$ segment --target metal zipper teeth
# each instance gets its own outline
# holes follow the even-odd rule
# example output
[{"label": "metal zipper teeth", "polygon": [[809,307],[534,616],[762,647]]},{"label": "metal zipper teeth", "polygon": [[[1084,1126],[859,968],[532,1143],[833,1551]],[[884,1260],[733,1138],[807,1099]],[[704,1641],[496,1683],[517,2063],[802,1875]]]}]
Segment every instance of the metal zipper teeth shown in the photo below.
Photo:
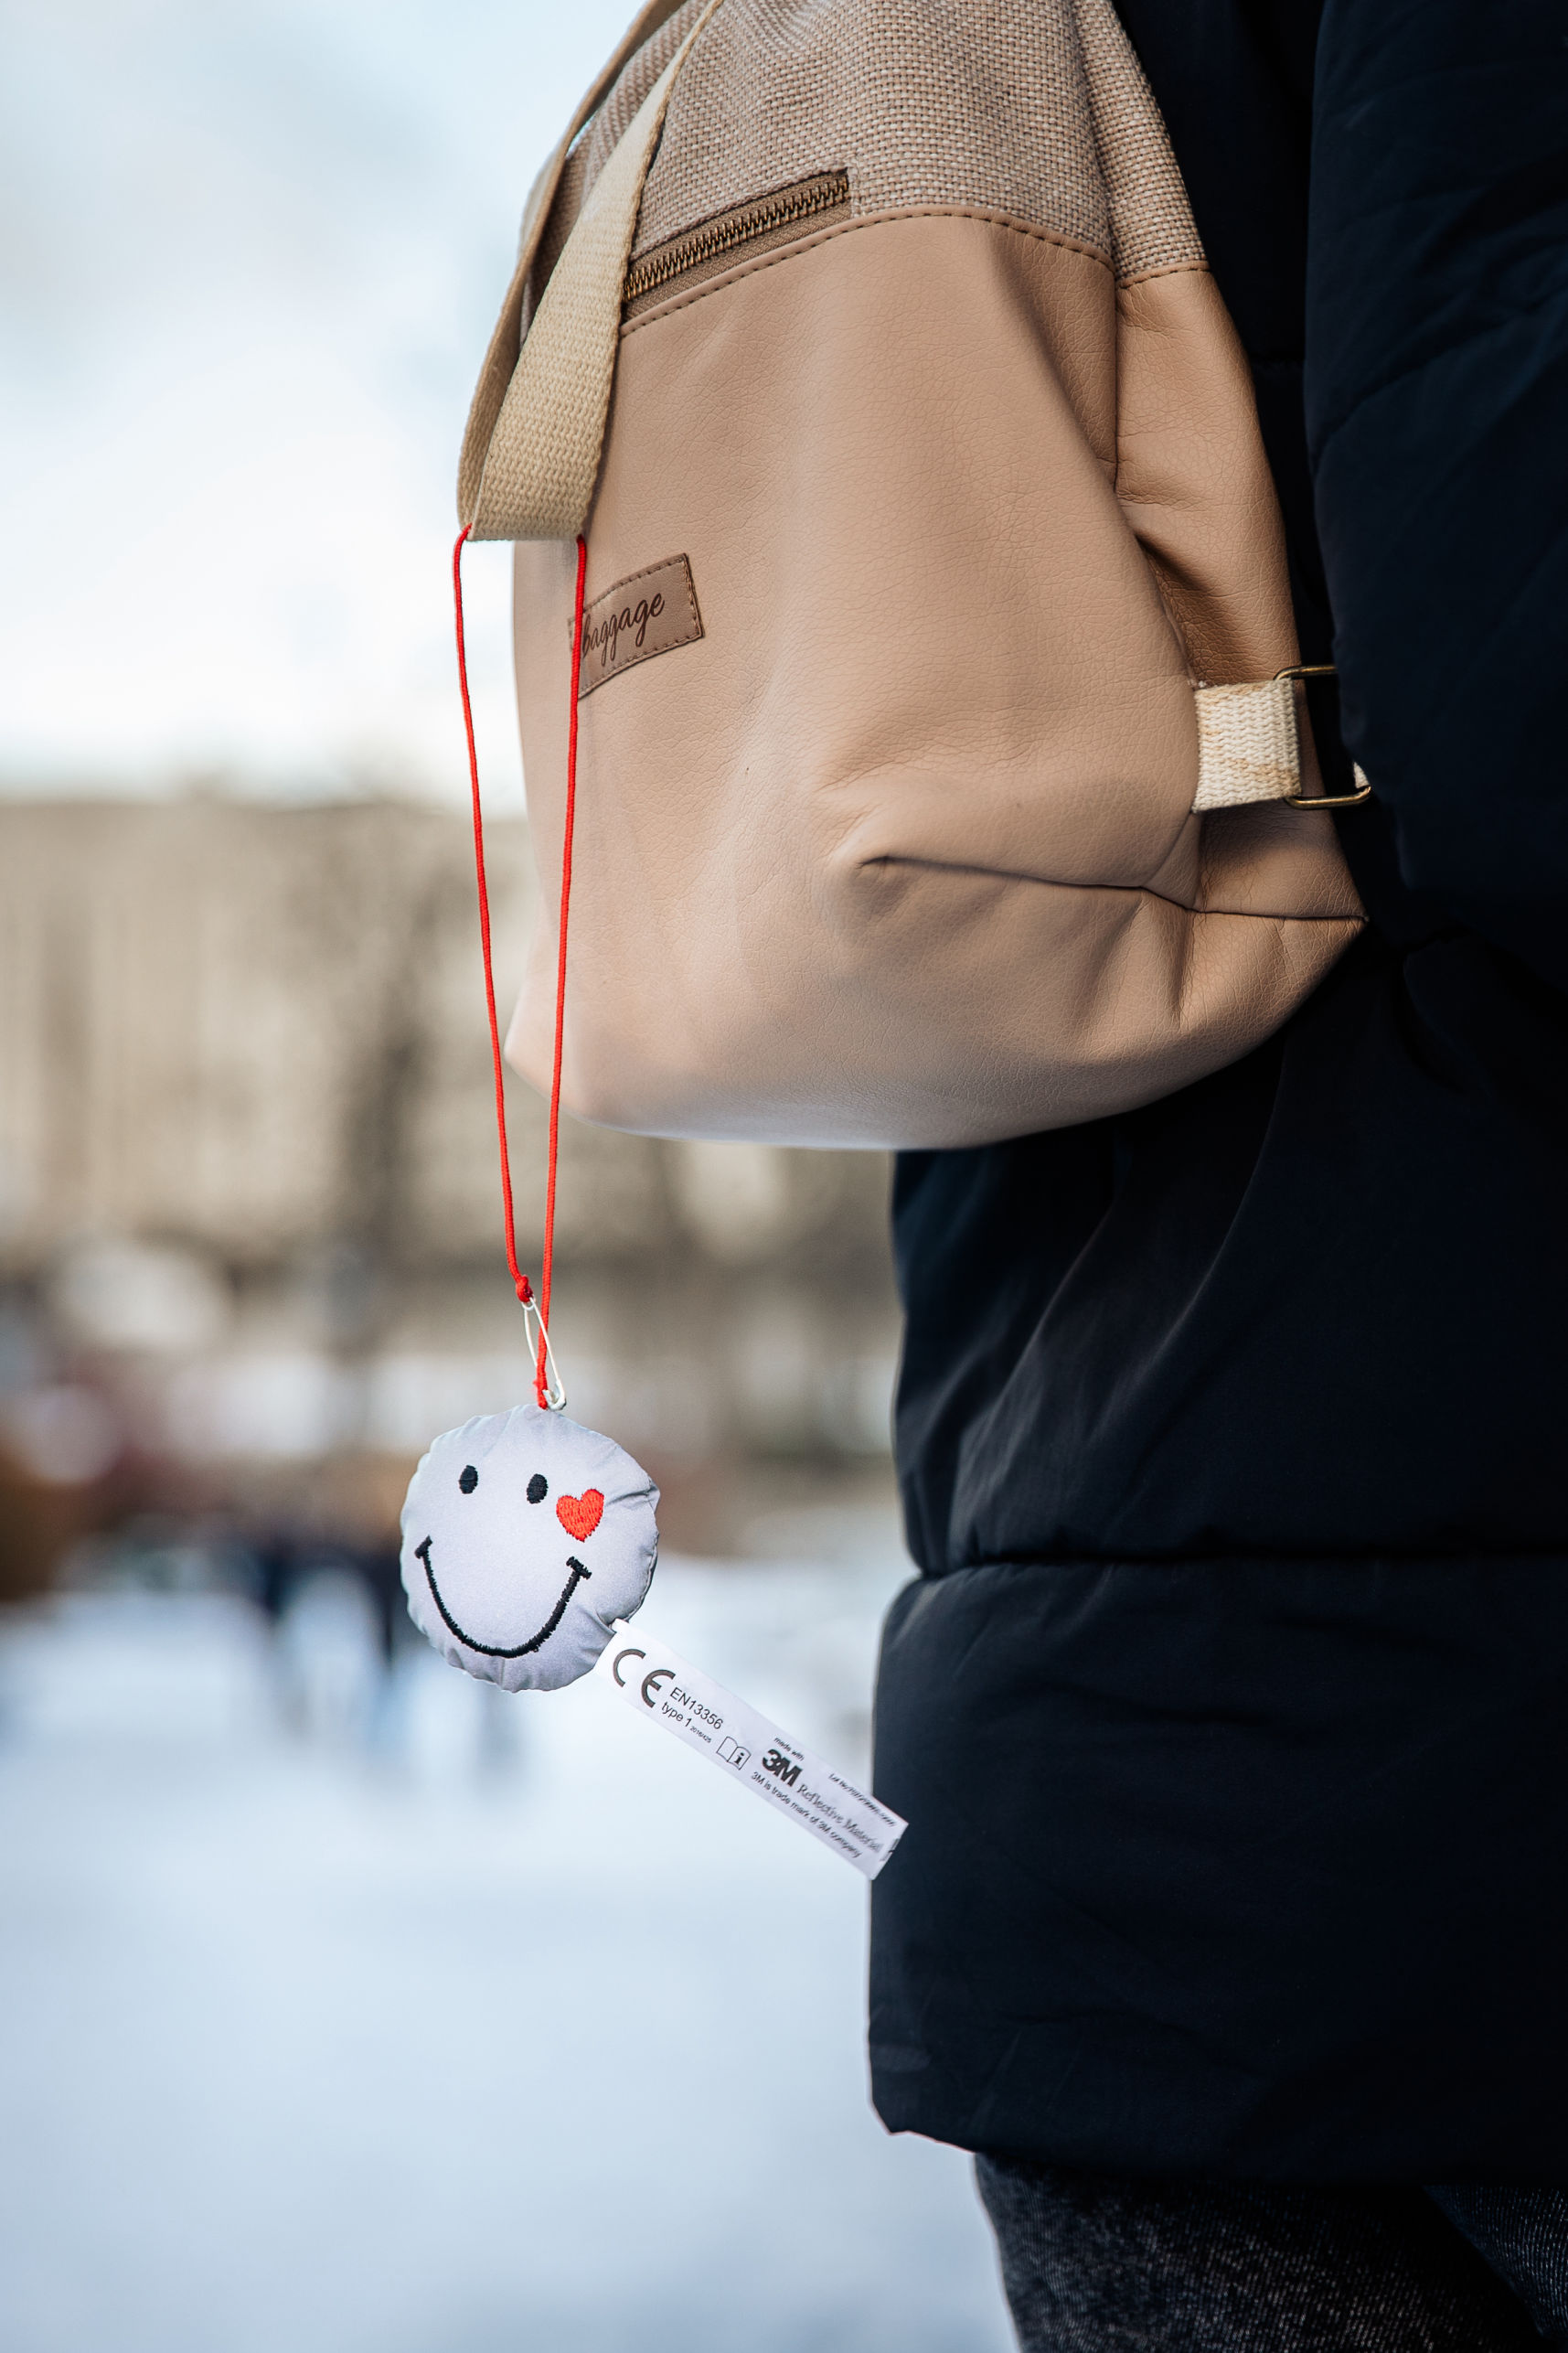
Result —
[{"label": "metal zipper teeth", "polygon": [[847,205],[849,197],[848,174],[840,170],[801,183],[718,218],[647,253],[631,266],[625,281],[624,301],[635,302],[678,277],[756,238]]}]

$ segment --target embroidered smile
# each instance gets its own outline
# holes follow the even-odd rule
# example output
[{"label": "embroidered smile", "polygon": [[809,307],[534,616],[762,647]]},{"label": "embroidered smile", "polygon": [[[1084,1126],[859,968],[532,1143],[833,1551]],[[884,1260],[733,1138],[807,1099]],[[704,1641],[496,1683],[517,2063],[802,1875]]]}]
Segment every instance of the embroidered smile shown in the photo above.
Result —
[{"label": "embroidered smile", "polygon": [[433,1601],[444,1626],[466,1647],[481,1654],[504,1659],[525,1656],[538,1651],[557,1630],[579,1582],[590,1577],[592,1572],[577,1558],[568,1556],[569,1578],[549,1617],[537,1633],[528,1641],[513,1646],[496,1646],[479,1642],[464,1631],[447,1608],[437,1583],[432,1559],[432,1539],[428,1535],[416,1549],[416,1556],[422,1562]]}]

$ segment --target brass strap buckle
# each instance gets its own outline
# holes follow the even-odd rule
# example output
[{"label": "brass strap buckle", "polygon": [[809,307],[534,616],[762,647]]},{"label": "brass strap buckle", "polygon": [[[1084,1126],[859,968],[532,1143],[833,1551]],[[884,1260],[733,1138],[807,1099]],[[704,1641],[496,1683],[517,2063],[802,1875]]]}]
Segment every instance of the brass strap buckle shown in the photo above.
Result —
[{"label": "brass strap buckle", "polygon": [[[1288,806],[1306,810],[1333,810],[1358,806],[1371,797],[1372,786],[1359,764],[1351,763],[1358,788],[1349,795],[1329,796],[1307,796],[1296,791],[1284,797]],[[1275,682],[1306,680],[1312,678],[1337,675],[1337,666],[1333,664],[1297,665],[1285,667],[1275,674]]]}]

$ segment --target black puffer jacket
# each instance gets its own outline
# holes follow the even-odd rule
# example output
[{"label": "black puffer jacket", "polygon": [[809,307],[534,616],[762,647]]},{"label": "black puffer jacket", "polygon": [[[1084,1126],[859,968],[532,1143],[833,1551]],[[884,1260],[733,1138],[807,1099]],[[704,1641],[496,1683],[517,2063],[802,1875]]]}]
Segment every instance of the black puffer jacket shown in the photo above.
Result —
[{"label": "black puffer jacket", "polygon": [[891,1613],[879,1687],[877,1788],[912,1826],[875,1891],[871,2027],[876,2099],[886,2122],[967,2145],[1125,2172],[1356,2180],[1568,2179],[1568,783],[1562,714],[1568,627],[1568,16],[1546,0],[1123,0],[1122,13],[1166,114],[1215,273],[1249,351],[1289,537],[1303,656],[1340,664],[1344,738],[1377,792],[1340,827],[1372,927],[1284,1032],[1236,1066],[1134,1116],[972,1152],[904,1155],[896,1178],[895,1241],[908,1317],[897,1445],[917,1580]]}]

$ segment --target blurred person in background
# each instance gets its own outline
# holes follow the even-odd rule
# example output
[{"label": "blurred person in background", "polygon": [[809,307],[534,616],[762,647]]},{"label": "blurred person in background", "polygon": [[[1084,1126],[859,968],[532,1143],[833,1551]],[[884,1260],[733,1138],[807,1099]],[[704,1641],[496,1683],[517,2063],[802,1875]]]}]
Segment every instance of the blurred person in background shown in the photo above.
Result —
[{"label": "blurred person in background", "polygon": [[1213,271],[1247,351],[1287,535],[1303,661],[1339,664],[1341,701],[1313,706],[1331,792],[1360,764],[1376,797],[1337,820],[1370,927],[1285,1030],[1237,1064],[1133,1115],[978,1150],[902,1156],[893,1220],[909,1327],[896,1428],[909,1538],[922,1573],[891,1614],[880,1678],[877,1788],[912,1824],[900,1865],[875,1889],[871,2046],[885,2121],[975,2150],[1020,2337],[1027,2348],[1500,2348],[1568,2340],[1568,1556],[1563,1334],[1568,1330],[1568,789],[1560,711],[1568,560],[1568,14],[1540,0],[1481,10],[1455,0],[1119,0],[1172,136]]}]

